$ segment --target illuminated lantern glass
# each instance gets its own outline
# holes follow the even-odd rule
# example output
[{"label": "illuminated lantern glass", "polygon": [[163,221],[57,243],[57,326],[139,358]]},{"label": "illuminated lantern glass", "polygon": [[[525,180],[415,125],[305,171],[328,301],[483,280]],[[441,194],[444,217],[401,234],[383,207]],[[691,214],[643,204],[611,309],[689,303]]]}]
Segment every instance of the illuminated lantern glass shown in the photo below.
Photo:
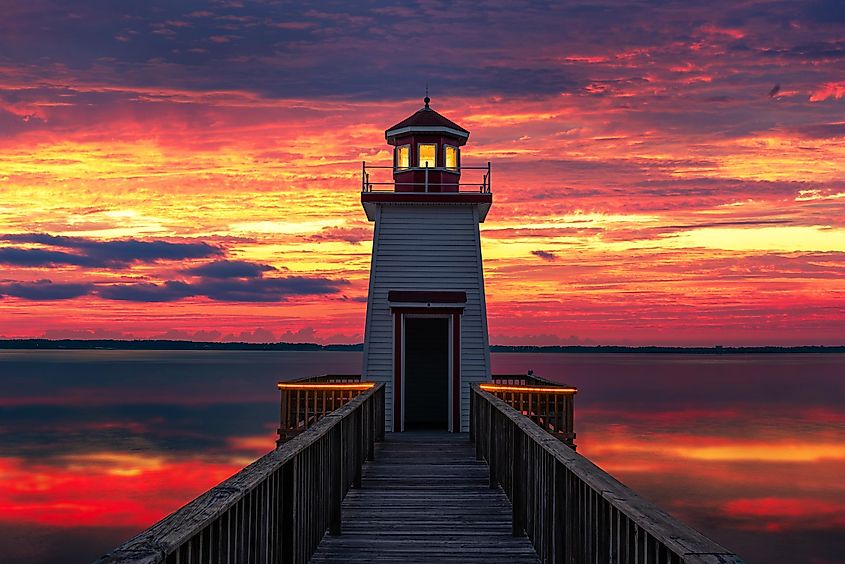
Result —
[{"label": "illuminated lantern glass", "polygon": [[436,166],[436,144],[419,144],[419,167],[423,168],[426,167],[432,168]]},{"label": "illuminated lantern glass", "polygon": [[448,169],[457,169],[457,147],[447,145],[445,148],[445,167]]},{"label": "illuminated lantern glass", "polygon": [[406,169],[410,167],[410,145],[404,145],[397,147],[396,152],[396,167],[399,169]]}]

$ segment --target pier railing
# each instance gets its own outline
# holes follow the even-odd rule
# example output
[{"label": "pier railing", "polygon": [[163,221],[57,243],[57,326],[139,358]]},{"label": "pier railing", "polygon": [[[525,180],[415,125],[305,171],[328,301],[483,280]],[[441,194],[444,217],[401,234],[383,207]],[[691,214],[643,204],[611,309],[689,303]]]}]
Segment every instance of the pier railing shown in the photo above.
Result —
[{"label": "pier railing", "polygon": [[477,458],[488,462],[491,488],[501,486],[513,505],[513,535],[527,534],[543,562],[574,564],[586,562],[606,563],[709,564],[734,564],[743,562],[740,558],[645,500],[584,457],[554,438],[499,398],[475,385],[471,393],[471,437],[475,443]]},{"label": "pier railing", "polygon": [[278,429],[279,437],[277,441],[279,445],[291,439],[317,423],[322,417],[344,405],[362,393],[374,387],[374,382],[361,382],[360,375],[341,374],[343,375],[326,375],[278,383],[277,387],[280,391],[280,424]]},{"label": "pier railing", "polygon": [[575,449],[574,412],[574,398],[578,388],[558,384],[530,373],[527,374],[509,375],[493,375],[491,383],[481,383],[480,388],[500,399],[560,441]]},{"label": "pier railing", "polygon": [[363,462],[373,457],[374,443],[384,439],[384,385],[375,385],[332,413],[325,415],[306,431],[253,463],[100,559],[98,563],[142,564],[261,563],[303,563],[308,561],[326,532],[339,535],[341,526],[341,503],[350,487],[359,487]]}]

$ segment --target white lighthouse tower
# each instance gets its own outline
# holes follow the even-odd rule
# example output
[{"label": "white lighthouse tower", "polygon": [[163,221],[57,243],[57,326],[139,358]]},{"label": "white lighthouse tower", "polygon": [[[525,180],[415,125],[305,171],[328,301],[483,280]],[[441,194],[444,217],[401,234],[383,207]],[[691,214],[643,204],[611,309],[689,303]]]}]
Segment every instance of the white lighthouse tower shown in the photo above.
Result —
[{"label": "white lighthouse tower", "polygon": [[[479,227],[491,206],[490,167],[462,167],[460,149],[468,140],[469,132],[430,108],[427,96],[424,108],[385,131],[386,141],[395,148],[393,165],[386,167],[363,166],[362,201],[368,220],[375,222],[364,344],[363,378],[386,384],[386,426],[389,431],[430,430],[467,431],[469,422],[469,385],[490,380],[490,361]],[[393,179],[389,182],[371,181],[378,168],[392,169]]]}]

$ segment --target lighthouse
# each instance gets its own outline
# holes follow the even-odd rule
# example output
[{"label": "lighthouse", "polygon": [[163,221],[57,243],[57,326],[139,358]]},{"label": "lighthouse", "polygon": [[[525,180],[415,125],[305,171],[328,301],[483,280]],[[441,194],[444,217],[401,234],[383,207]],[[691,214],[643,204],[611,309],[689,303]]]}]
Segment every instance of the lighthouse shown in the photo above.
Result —
[{"label": "lighthouse", "polygon": [[393,164],[374,167],[363,162],[361,202],[369,220],[375,223],[366,318],[362,374],[365,379],[386,384],[385,422],[387,431],[436,430],[460,432],[468,430],[470,385],[490,380],[490,360],[479,226],[484,221],[492,202],[489,161],[485,166],[463,166],[460,149],[468,142],[469,132],[431,108],[426,95],[423,108],[386,130],[385,139],[393,148]]}]

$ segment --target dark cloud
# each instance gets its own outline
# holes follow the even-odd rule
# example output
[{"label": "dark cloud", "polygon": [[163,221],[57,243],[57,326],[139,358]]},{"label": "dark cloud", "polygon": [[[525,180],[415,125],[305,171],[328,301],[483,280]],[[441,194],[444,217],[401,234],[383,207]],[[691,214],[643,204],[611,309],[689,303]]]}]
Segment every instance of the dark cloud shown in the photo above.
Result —
[{"label": "dark cloud", "polygon": [[349,284],[347,280],[316,277],[305,277],[293,276],[284,278],[259,278],[205,279],[195,283],[179,281],[167,281],[161,284],[147,282],[127,284],[66,284],[43,280],[32,282],[9,282],[0,284],[0,298],[6,296],[38,301],[70,299],[87,295],[97,296],[109,300],[139,302],[173,302],[184,298],[201,296],[217,301],[252,302],[282,302],[293,296],[320,295],[336,294]]},{"label": "dark cloud", "polygon": [[348,285],[347,280],[334,280],[325,278],[287,277],[288,278],[218,279],[207,279],[194,283],[189,283],[178,281],[168,281],[163,284],[143,283],[100,286],[95,292],[104,299],[139,302],[164,302],[175,301],[188,297],[203,296],[216,301],[252,302],[276,302],[285,301],[292,296],[333,294],[340,292],[342,287]]},{"label": "dark cloud", "polygon": [[790,133],[796,134],[802,137],[810,139],[832,139],[845,137],[845,121],[838,123],[829,123],[811,124],[799,126],[786,130]]},{"label": "dark cloud", "polygon": [[372,228],[359,228],[355,227],[349,228],[339,227],[333,226],[324,228],[318,233],[307,238],[311,241],[342,241],[355,244],[365,241],[370,240],[372,236]]},{"label": "dark cloud", "polygon": [[817,0],[803,3],[805,13],[809,18],[819,23],[826,24],[845,23],[845,4],[840,0]]},{"label": "dark cloud", "polygon": [[196,291],[187,283],[178,281],[168,281],[160,285],[152,283],[119,284],[99,287],[97,293],[100,297],[111,300],[139,302],[167,302],[197,295]]},{"label": "dark cloud", "polygon": [[258,278],[262,277],[263,273],[276,270],[273,266],[246,261],[232,260],[221,260],[206,264],[187,270],[186,273],[192,275],[218,279],[239,278]]},{"label": "dark cloud", "polygon": [[178,260],[221,256],[224,252],[222,248],[202,242],[194,243],[176,243],[164,241],[141,241],[133,239],[102,241],[80,237],[57,236],[40,233],[30,234],[9,234],[0,236],[0,240],[16,243],[37,244],[75,251],[70,252],[42,249],[23,249],[11,247],[0,248],[0,263],[11,264],[19,266],[36,266],[67,265],[120,268],[138,262],[149,263],[161,260]]},{"label": "dark cloud", "polygon": [[731,227],[764,227],[774,225],[785,225],[794,224],[794,221],[786,219],[740,219],[736,220],[715,221],[637,228],[618,228],[602,232],[602,238],[607,241],[627,241],[657,239],[676,236],[678,232],[700,229]]},{"label": "dark cloud", "polygon": [[780,56],[792,58],[812,60],[840,59],[845,58],[845,41],[833,41],[821,42],[803,43],[785,48],[775,49],[766,49],[761,52],[768,56]]},{"label": "dark cloud", "polygon": [[531,254],[540,258],[543,260],[552,262],[557,260],[557,255],[553,252],[541,250],[531,250]]},{"label": "dark cloud", "polygon": [[102,266],[90,257],[60,251],[41,249],[25,249],[9,247],[0,248],[0,263],[16,266],[27,267],[44,267],[60,265],[91,266]]},{"label": "dark cloud", "polygon": [[744,226],[742,227],[757,226],[782,225],[794,223],[789,220],[768,220],[763,219],[759,220],[741,220],[719,221],[677,225],[670,225],[662,227],[660,229],[675,230],[688,230],[708,228],[721,227]]},{"label": "dark cloud", "polygon": [[288,277],[286,278],[269,278],[238,280],[205,280],[192,286],[198,293],[216,301],[273,302],[284,301],[291,296],[335,294],[349,283],[345,280],[335,280],[324,278]]},{"label": "dark cloud", "polygon": [[93,286],[89,284],[84,284],[70,283],[66,284],[60,283],[54,283],[49,280],[40,280],[33,282],[16,282],[0,284],[0,296],[4,295],[14,297],[30,300],[45,301],[71,299],[85,295],[91,292]]}]

